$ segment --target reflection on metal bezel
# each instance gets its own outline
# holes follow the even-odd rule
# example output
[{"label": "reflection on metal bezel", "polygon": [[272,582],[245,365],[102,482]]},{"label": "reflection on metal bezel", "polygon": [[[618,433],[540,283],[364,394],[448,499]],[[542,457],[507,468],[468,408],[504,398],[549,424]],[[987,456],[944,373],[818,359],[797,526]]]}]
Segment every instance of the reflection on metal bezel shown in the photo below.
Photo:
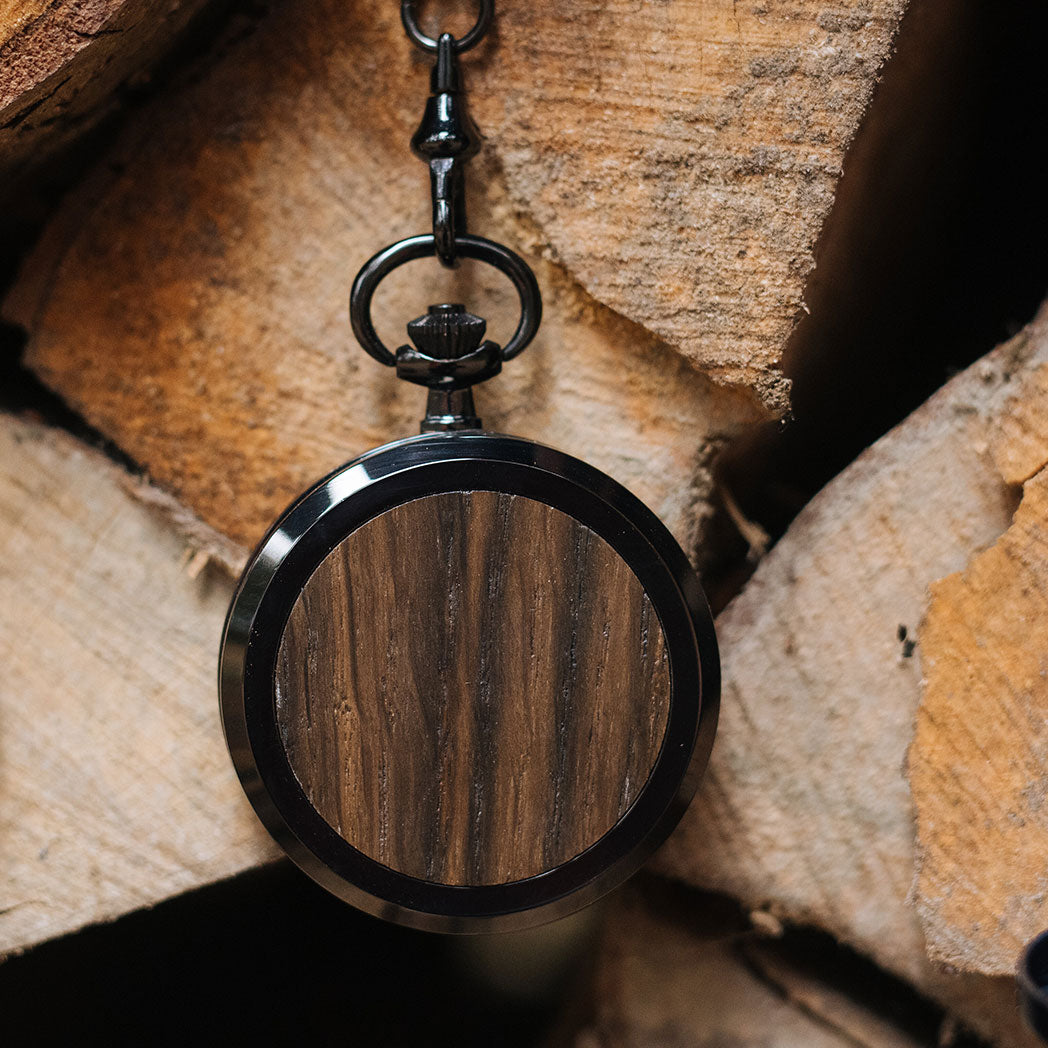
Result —
[{"label": "reflection on metal bezel", "polygon": [[1043,932],[1025,946],[1017,967],[1017,980],[1020,1009],[1026,1021],[1042,1040],[1048,1042],[1048,932]]},{"label": "reflection on metal bezel", "polygon": [[[293,860],[321,885],[358,908],[395,922],[423,929],[456,932],[517,929],[561,917],[591,902],[626,879],[673,829],[694,793],[711,751],[719,706],[719,662],[712,621],[704,595],[683,551],[654,514],[616,481],[578,459],[527,440],[477,432],[412,437],[374,450],[335,471],[296,501],[260,543],[240,581],[225,626],[219,670],[219,688],[226,739],[240,780],[261,821]],[[466,490],[488,490],[528,496],[568,513],[605,539],[634,571],[661,620],[669,655],[671,688],[669,716],[662,745],[647,782],[632,805],[605,835],[571,860],[531,878],[499,885],[455,886],[427,882],[393,871],[354,848],[314,810],[288,763],[277,726],[274,696],[275,661],[283,630],[297,596],[316,567],[339,542],[370,519],[398,505],[430,494]]]}]

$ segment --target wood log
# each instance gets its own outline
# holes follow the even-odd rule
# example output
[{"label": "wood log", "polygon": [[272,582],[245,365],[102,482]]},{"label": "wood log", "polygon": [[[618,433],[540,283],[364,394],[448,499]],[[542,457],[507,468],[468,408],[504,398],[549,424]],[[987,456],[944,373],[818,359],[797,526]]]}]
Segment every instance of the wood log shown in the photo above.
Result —
[{"label": "wood log", "polygon": [[[779,365],[842,159],[896,27],[900,3],[826,11],[799,0],[770,12],[728,4],[624,6],[609,1],[586,10],[603,31],[596,42],[577,31],[578,8],[519,5],[505,16],[497,62],[481,51],[468,69],[475,113],[490,137],[485,184],[470,199],[474,229],[525,247],[547,290],[547,320],[541,340],[484,395],[487,422],[582,453],[647,499],[685,543],[693,545],[709,506],[711,452],[755,420],[781,410],[786,392]],[[411,430],[420,400],[347,346],[343,291],[355,266],[390,238],[426,228],[425,176],[411,167],[405,147],[425,89],[420,64],[406,49],[391,9],[286,3],[194,82],[147,108],[52,225],[5,309],[29,331],[28,365],[178,498],[178,511],[208,551],[233,560],[300,488],[356,451]],[[1003,1045],[1023,1044],[1006,983],[945,975],[928,964],[920,927],[907,901],[915,864],[911,794],[902,773],[921,681],[913,644],[930,583],[962,568],[1007,529],[1015,495],[982,446],[1044,358],[1044,322],[958,380],[858,461],[810,506],[721,621],[727,683],[724,724],[711,778],[691,817],[661,857],[662,870],[828,929],[958,1010]],[[50,435],[35,442],[65,450],[16,463],[3,476],[7,542],[42,555],[18,518],[32,502],[52,533],[76,519],[97,546],[58,545],[49,570],[64,594],[56,611],[40,598],[2,628],[12,650],[26,620],[78,641],[62,693],[46,670],[61,648],[55,639],[7,692],[20,776],[0,792],[5,825],[19,824],[2,948],[15,949],[269,859],[273,851],[241,805],[213,723],[208,632],[217,637],[221,582],[204,598],[177,569],[183,543],[121,492],[118,473],[91,455],[79,488],[62,464],[82,453]],[[437,299],[465,298],[505,327],[513,305],[491,276],[467,267],[449,283],[402,275],[380,305],[383,331]],[[170,702],[182,711],[148,737],[178,740],[179,771],[150,758],[149,739],[127,732],[127,716],[173,667],[187,667]],[[68,781],[46,760],[59,710],[83,709],[98,691],[115,704],[89,708],[91,733]],[[141,576],[119,577],[124,556],[174,591],[161,645],[144,627],[156,614]],[[115,790],[114,820],[137,828],[123,837],[79,807]],[[36,570],[19,556],[11,586],[44,593],[46,584]],[[55,834],[44,806],[25,800],[30,783],[66,820]],[[34,470],[53,484],[34,503],[23,486]],[[80,842],[48,870],[48,840]],[[650,105],[636,104],[636,83],[650,80]],[[25,714],[32,706],[56,713],[44,722]]]},{"label": "wood log", "polygon": [[935,583],[919,639],[925,683],[909,765],[918,821],[920,870],[917,885],[917,904],[931,956],[963,970],[1010,974],[1023,945],[1048,926],[1048,811],[1045,807],[1048,758],[1048,558],[1048,469],[1048,416],[1045,411],[1048,367],[1043,366],[1017,385],[998,427],[987,435],[987,451],[1004,483],[1021,490],[1021,502],[1007,531],[961,571]]},{"label": "wood log", "polygon": [[[1008,529],[1015,506],[1014,474],[992,453],[995,446],[1033,463],[1048,455],[1041,429],[1015,423],[1015,403],[1039,403],[1048,353],[1048,309],[1031,327],[953,380],[916,413],[863,454],[806,507],[739,596],[718,619],[726,679],[720,730],[709,773],[697,801],[658,859],[658,869],[694,883],[721,890],[795,920],[818,924],[953,1007],[985,1034],[1006,1044],[1023,1037],[1014,1018],[1010,980],[971,980],[941,972],[929,962],[917,913],[909,901],[915,870],[913,803],[904,768],[921,694],[920,627],[930,584],[964,566]],[[1020,746],[1032,805],[1043,774]],[[1001,793],[1004,809],[1016,798],[1014,790]],[[1021,440],[1001,439],[1011,429],[1021,430]],[[948,792],[937,799],[937,812],[950,800]]]},{"label": "wood log", "polygon": [[132,79],[141,80],[204,5],[206,0],[23,0],[0,8],[0,169],[8,178],[41,161],[46,155],[87,130],[118,103],[121,88]]},{"label": "wood log", "polygon": [[[1015,497],[989,450],[991,437],[1017,397],[1038,387],[1048,358],[1046,319],[963,374],[826,488],[770,554],[746,590],[719,620],[726,681],[721,730],[709,777],[684,823],[657,860],[663,872],[728,891],[752,905],[827,928],[941,1000],[1002,1046],[1028,1044],[1015,1014],[1010,980],[951,975],[933,969],[909,895],[915,864],[912,804],[903,770],[921,683],[909,628],[921,619],[929,583],[961,566],[1008,528]],[[182,545],[121,490],[116,468],[59,441],[64,453],[25,458],[50,443],[26,439],[19,424],[3,461],[10,596],[2,634],[14,668],[5,691],[5,718],[16,726],[6,744],[15,771],[0,792],[6,826],[17,826],[3,917],[3,949],[17,948],[267,859],[273,850],[245,811],[219,740],[206,634],[216,637],[226,586],[203,611],[176,594],[190,585],[177,569]],[[136,725],[142,697],[167,681],[166,700],[206,712],[194,734],[162,722],[152,743]],[[128,837],[93,815],[159,795],[163,811],[139,816],[153,823]],[[158,636],[148,629],[157,581],[171,594],[169,627]],[[22,642],[23,623],[53,623],[60,640],[32,651]],[[54,808],[62,813],[67,844],[51,861]],[[178,792],[177,847],[173,851],[168,791]],[[56,690],[51,668],[61,652],[69,688]],[[68,724],[86,720],[90,740],[69,741]],[[149,563],[148,575],[126,572],[129,551]],[[41,759],[59,744],[70,746],[64,763]],[[136,536],[113,524],[126,517],[149,532]],[[126,880],[102,878],[99,871],[126,870]],[[169,766],[154,758],[158,745],[172,754]],[[228,841],[215,828],[233,819]],[[54,579],[61,579],[62,600],[53,600]],[[27,716],[29,710],[52,709],[52,717]],[[164,645],[192,643],[175,656]],[[172,668],[185,668],[173,693]],[[96,535],[88,557],[82,535]],[[42,904],[54,893],[65,905]],[[26,477],[37,477],[37,488],[26,489]]]},{"label": "wood log", "polygon": [[0,773],[0,955],[227,876],[276,855],[241,792],[226,754],[214,691],[214,654],[231,587],[223,574],[205,570],[191,577],[184,542],[152,508],[136,499],[125,471],[68,437],[41,426],[0,415],[0,655],[4,668],[0,689],[3,754]]},{"label": "wood log", "polygon": [[[779,364],[843,159],[899,20],[900,0],[826,10],[808,0],[753,10],[730,2],[627,5],[608,0],[591,5],[512,4],[500,15],[498,45],[471,52],[466,72],[474,112],[488,139],[470,204],[472,229],[523,248],[539,269],[548,309],[538,342],[481,395],[486,422],[580,453],[646,498],[683,541],[692,545],[708,506],[710,453],[747,424],[785,405],[785,384]],[[427,89],[423,63],[404,40],[393,6],[285,3],[192,84],[146,107],[90,182],[68,200],[7,304],[7,313],[31,332],[26,361],[40,376],[205,521],[241,543],[251,543],[294,494],[353,453],[411,431],[420,411],[417,395],[350,346],[344,303],[350,276],[371,253],[398,236],[425,230],[430,217],[426,178],[406,149]],[[491,274],[466,265],[452,280],[423,265],[394,279],[378,308],[380,332],[396,332],[431,301],[463,298],[504,336],[513,306]],[[681,364],[699,364],[720,387]]]},{"label": "wood log", "polygon": [[645,904],[644,894],[632,888],[616,895],[607,919],[595,979],[596,1013],[590,1026],[576,1039],[577,1048],[655,1048],[666,1045],[686,1045],[690,1048],[846,1048],[917,1048],[918,1040],[783,957],[751,931],[723,927],[714,919],[693,913],[660,912]]},{"label": "wood log", "polygon": [[[725,350],[723,377],[738,389],[718,388],[681,362],[707,336],[734,326],[768,347],[788,330],[840,164],[896,25],[899,3],[828,13],[801,2],[773,13],[740,11],[725,1],[697,12],[682,3],[640,9],[609,3],[585,11],[602,32],[596,53],[566,8],[514,6],[500,25],[499,62],[481,52],[470,58],[471,99],[490,143],[471,204],[475,228],[529,249],[547,289],[546,321],[539,343],[486,395],[488,422],[573,449],[631,485],[691,547],[706,511],[710,456],[719,443],[782,401],[778,351]],[[51,227],[7,307],[29,330],[28,364],[183,501],[174,513],[192,541],[229,564],[254,537],[301,487],[356,451],[409,431],[420,412],[418,396],[348,347],[343,293],[355,266],[389,238],[424,228],[428,215],[424,176],[405,149],[425,92],[423,65],[405,44],[391,7],[290,3],[269,15],[196,82],[148,106]],[[657,251],[667,252],[661,271],[678,263],[687,214],[728,225],[685,259],[688,288],[700,257],[704,283],[680,322],[681,286],[647,280]],[[449,290],[431,275],[394,284],[379,311],[388,330]],[[450,292],[491,307],[496,328],[510,315],[503,291],[485,274],[463,267]],[[7,934],[8,950],[118,911],[108,903]],[[653,329],[617,314],[582,290],[575,274],[540,254],[587,261],[587,285]],[[130,907],[164,897],[162,878],[128,891]],[[751,130],[782,146],[758,163],[747,144]],[[658,106],[634,106],[638,77],[657,89]],[[786,230],[767,244],[751,242],[770,215]],[[650,223],[663,221],[676,201],[670,241],[651,237]],[[257,837],[243,852],[245,866],[264,854]],[[87,602],[103,581],[80,572]],[[850,73],[840,82],[826,76],[828,62]],[[652,329],[676,337],[670,347]]]}]

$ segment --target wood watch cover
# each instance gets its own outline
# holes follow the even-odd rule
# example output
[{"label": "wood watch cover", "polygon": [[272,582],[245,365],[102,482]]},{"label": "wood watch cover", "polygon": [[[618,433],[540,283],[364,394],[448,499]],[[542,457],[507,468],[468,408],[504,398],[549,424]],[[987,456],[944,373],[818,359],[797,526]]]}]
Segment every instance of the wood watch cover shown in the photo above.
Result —
[{"label": "wood watch cover", "polygon": [[455,885],[492,884],[534,877],[571,859],[607,832],[632,803],[649,775],[665,733],[669,702],[669,670],[661,625],[634,573],[609,544],[574,518],[539,501],[505,493],[474,491],[430,495],[386,511],[350,534],[325,558],[299,593],[284,632],[277,661],[276,712],[290,765],[314,807],[348,842],[372,858],[409,876]]}]

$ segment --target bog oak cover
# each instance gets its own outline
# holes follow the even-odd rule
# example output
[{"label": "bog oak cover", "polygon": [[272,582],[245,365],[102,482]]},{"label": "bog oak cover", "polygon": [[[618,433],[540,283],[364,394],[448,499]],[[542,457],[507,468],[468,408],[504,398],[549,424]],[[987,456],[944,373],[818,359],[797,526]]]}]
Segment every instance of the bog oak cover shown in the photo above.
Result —
[{"label": "bog oak cover", "polygon": [[276,664],[277,715],[291,767],[317,810],[347,841],[373,859],[407,875],[453,885],[496,884],[535,876],[574,857],[605,834],[635,801],[658,755],[669,713],[670,671],[660,620],[632,570],[603,538],[558,509],[527,497],[484,491],[435,494],[398,506],[372,519],[337,545],[304,585],[285,628]]}]

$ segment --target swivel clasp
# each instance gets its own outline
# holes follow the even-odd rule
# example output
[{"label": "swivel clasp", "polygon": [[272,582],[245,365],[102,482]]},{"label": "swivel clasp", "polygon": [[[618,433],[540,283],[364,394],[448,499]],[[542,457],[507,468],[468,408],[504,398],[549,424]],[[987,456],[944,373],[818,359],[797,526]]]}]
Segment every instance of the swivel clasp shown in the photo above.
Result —
[{"label": "swivel clasp", "polygon": [[464,165],[480,149],[481,135],[469,114],[461,87],[461,79],[454,38],[445,32],[437,40],[437,58],[431,76],[431,92],[419,127],[411,141],[412,151],[429,165],[431,182],[433,225],[437,256],[443,265],[453,269],[458,263],[456,239],[467,232],[465,193]]}]

